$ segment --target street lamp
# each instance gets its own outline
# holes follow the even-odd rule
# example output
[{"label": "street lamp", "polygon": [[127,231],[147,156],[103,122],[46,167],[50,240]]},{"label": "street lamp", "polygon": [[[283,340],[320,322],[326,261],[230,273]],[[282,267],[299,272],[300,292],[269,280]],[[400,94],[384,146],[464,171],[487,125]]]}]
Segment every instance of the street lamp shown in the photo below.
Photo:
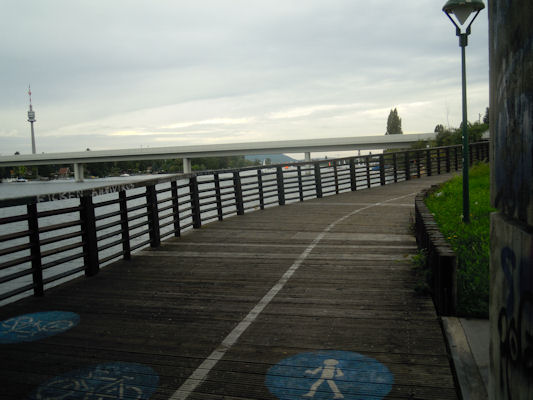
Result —
[{"label": "street lamp", "polygon": [[[471,25],[479,13],[485,6],[482,0],[448,0],[442,9],[456,27],[456,34],[459,38],[459,46],[461,47],[462,59],[462,123],[463,145],[463,223],[470,223],[469,188],[469,175],[468,171],[469,165],[469,146],[467,126],[466,78],[465,48],[468,44],[468,36],[471,32]],[[462,31],[472,13],[475,13],[466,27],[465,31]]]}]

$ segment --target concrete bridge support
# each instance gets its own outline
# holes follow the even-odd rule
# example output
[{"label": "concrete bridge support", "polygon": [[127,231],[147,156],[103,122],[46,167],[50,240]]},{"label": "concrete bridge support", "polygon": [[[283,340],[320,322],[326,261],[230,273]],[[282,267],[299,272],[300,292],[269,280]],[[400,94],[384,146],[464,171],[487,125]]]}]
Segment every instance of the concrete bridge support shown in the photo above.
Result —
[{"label": "concrete bridge support", "polygon": [[74,163],[74,171],[75,181],[78,182],[83,182],[84,178],[84,164],[78,163]]},{"label": "concrete bridge support", "polygon": [[498,210],[491,218],[491,281],[490,304],[491,347],[491,369],[489,393],[490,399],[533,399],[533,23],[533,2],[527,1],[491,0],[489,5],[490,99],[490,123],[492,146],[492,203]]},{"label": "concrete bridge support", "polygon": [[183,158],[183,173],[190,173],[192,172],[191,159],[185,158]]},{"label": "concrete bridge support", "polygon": [[[311,153],[309,152],[305,152],[304,155],[304,160],[310,162],[311,162]],[[305,175],[310,175],[311,173],[310,169],[309,171],[308,169],[305,173]]]}]

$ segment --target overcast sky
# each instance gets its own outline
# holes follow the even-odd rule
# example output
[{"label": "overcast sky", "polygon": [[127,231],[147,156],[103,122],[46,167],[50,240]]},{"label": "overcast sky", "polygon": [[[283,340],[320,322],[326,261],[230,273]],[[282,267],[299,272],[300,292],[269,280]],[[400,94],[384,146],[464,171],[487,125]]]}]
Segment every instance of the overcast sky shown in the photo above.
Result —
[{"label": "overcast sky", "polygon": [[[453,25],[441,10],[445,0],[257,0],[125,1],[111,0],[2,0],[0,19],[0,154],[31,153],[30,128],[27,118],[29,83],[37,121],[35,125],[37,152],[48,152],[150,147],[276,140],[375,135],[384,135],[389,110],[398,108],[404,133],[431,133],[437,124],[459,126],[461,119],[460,49]],[[474,24],[467,49],[469,120],[476,121],[488,105],[488,42],[487,11],[483,10]]]}]

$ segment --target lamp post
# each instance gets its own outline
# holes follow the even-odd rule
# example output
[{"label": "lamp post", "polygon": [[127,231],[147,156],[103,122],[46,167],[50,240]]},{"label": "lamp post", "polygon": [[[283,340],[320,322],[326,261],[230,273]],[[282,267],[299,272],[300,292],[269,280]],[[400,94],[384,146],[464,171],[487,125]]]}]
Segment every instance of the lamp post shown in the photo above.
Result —
[{"label": "lamp post", "polygon": [[[456,34],[459,38],[459,46],[461,47],[462,63],[462,124],[463,146],[463,223],[470,223],[469,186],[469,145],[467,125],[466,75],[465,48],[468,44],[468,36],[471,32],[471,26],[479,13],[485,6],[482,0],[448,0],[442,9],[453,23],[456,28]],[[475,13],[473,17],[469,19],[471,13]],[[466,24],[466,30],[461,30]]]}]

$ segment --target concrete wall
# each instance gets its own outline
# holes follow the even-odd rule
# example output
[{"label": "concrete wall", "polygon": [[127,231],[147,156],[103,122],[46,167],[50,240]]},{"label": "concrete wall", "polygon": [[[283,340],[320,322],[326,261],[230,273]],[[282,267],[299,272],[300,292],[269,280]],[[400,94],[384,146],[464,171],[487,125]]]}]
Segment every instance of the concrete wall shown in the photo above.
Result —
[{"label": "concrete wall", "polygon": [[489,6],[490,102],[490,121],[492,144],[492,203],[498,210],[491,218],[491,295],[490,302],[491,336],[491,372],[489,392],[490,399],[533,399],[533,0],[490,0]]}]

